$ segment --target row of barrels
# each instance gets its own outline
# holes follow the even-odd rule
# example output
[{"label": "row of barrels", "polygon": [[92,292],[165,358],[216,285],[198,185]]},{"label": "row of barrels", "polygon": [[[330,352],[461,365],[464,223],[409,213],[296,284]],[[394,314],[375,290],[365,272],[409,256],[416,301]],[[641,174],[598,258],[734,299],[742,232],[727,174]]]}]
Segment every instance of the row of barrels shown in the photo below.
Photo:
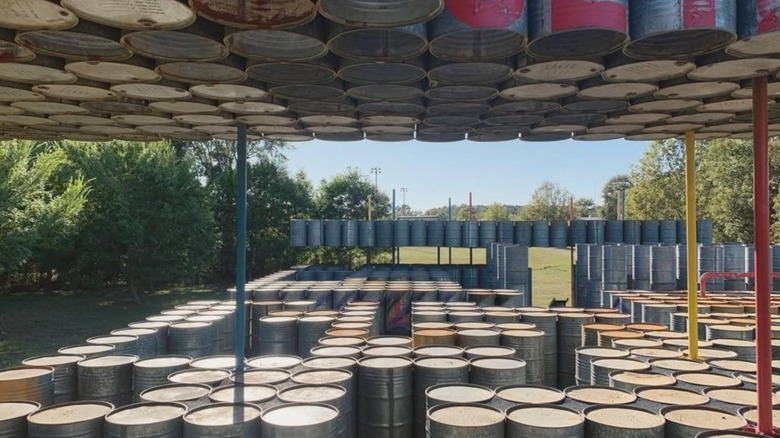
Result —
[{"label": "row of barrels", "polygon": [[[523,246],[563,248],[580,244],[618,243],[652,245],[685,243],[685,222],[677,220],[633,220],[619,221],[615,220],[531,221],[482,221],[388,220],[371,221],[365,220],[305,219],[293,219],[290,223],[290,242],[292,247],[360,247],[364,248],[415,247],[488,247],[491,243],[514,244]],[[698,224],[697,243],[712,244],[712,221],[700,220]]]}]

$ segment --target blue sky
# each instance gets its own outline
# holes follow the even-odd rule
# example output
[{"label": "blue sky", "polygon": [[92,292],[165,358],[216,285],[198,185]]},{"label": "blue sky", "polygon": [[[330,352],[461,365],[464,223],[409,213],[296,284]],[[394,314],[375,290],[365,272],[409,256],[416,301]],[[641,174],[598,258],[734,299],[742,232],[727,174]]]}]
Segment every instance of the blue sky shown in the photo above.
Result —
[{"label": "blue sky", "polygon": [[286,151],[291,171],[304,170],[317,187],[322,178],[330,178],[351,166],[359,169],[373,180],[372,167],[381,167],[378,182],[380,189],[389,194],[397,188],[397,204],[401,204],[400,187],[407,187],[406,202],[414,209],[421,210],[446,205],[451,196],[453,204],[468,203],[468,191],[473,192],[474,204],[489,204],[495,202],[507,204],[526,204],[534,189],[546,180],[554,181],[578,197],[589,197],[600,203],[601,189],[605,181],[614,175],[629,172],[631,166],[637,162],[650,143],[620,140],[604,142],[565,141],[546,143],[517,142],[481,143],[465,141],[454,143],[440,143],[410,142],[388,143],[369,141],[337,143],[316,140],[293,144],[294,149]]}]

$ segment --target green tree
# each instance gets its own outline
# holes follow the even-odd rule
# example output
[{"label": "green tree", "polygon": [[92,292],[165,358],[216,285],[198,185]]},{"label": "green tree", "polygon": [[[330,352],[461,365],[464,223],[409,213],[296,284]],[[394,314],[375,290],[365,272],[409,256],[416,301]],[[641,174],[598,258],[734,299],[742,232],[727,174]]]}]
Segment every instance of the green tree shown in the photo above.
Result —
[{"label": "green tree", "polygon": [[[627,215],[633,219],[675,219],[680,220],[685,217],[685,178],[684,174],[685,162],[683,141],[678,140],[665,140],[652,143],[639,162],[631,171],[631,187],[628,191],[626,198]],[[708,178],[700,175],[696,183],[697,209],[699,217],[707,217],[707,210],[712,186]],[[698,175],[705,160],[708,156],[709,142],[698,142],[696,146],[696,167]]]},{"label": "green tree", "polygon": [[589,198],[579,198],[574,201],[574,215],[577,217],[595,217],[599,215],[600,210],[599,206],[596,205],[594,200]]},{"label": "green tree", "polygon": [[348,168],[345,172],[337,175],[328,180],[323,180],[316,192],[315,203],[316,212],[322,219],[366,219],[368,212],[368,197],[371,196],[372,208],[372,219],[386,218],[390,216],[391,206],[389,197],[384,193],[379,191],[375,185],[368,178],[358,170],[353,168]]},{"label": "green tree", "polygon": [[604,185],[602,191],[602,197],[601,216],[607,220],[616,220],[618,217],[618,200],[622,193],[625,193],[632,185],[630,175],[622,174],[611,177]]},{"label": "green tree", "polygon": [[567,220],[569,216],[568,207],[571,194],[569,191],[562,188],[557,184],[549,181],[544,181],[532,194],[530,202],[520,211],[520,217],[524,220]]},{"label": "green tree", "polygon": [[501,221],[510,220],[510,213],[508,209],[505,205],[498,203],[493,203],[480,215],[479,219],[487,221]]},{"label": "green tree", "polygon": [[70,265],[72,279],[81,284],[101,285],[106,284],[127,284],[135,300],[139,302],[139,294],[164,284],[196,280],[211,264],[215,242],[214,222],[210,209],[206,190],[191,171],[191,163],[180,159],[168,143],[137,143],[116,141],[102,144],[66,144],[65,149],[72,162],[70,172],[91,181],[91,188],[85,210],[85,219],[82,223],[74,244],[74,257]]},{"label": "green tree", "polygon": [[87,184],[82,177],[61,178],[59,174],[68,161],[63,151],[43,143],[38,144],[27,141],[8,141],[0,145],[0,275],[6,278],[24,265],[33,270],[42,273],[44,278],[51,279],[55,267],[65,254],[80,221],[88,192]]}]

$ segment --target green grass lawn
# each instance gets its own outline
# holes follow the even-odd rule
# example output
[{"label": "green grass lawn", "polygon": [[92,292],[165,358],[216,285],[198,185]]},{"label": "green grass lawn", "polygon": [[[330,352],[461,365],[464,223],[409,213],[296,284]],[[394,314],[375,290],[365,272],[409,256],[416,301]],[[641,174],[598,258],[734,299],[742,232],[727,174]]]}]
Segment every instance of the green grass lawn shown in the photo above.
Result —
[{"label": "green grass lawn", "polygon": [[93,293],[57,293],[49,294],[37,293],[0,295],[0,368],[15,366],[27,357],[53,353],[60,347],[84,343],[87,338],[108,333],[113,329],[122,328],[131,322],[141,320],[160,311],[189,301],[203,299],[224,299],[224,290],[213,287],[188,287],[161,291],[142,297],[142,305],[133,304],[128,293],[117,292]]}]

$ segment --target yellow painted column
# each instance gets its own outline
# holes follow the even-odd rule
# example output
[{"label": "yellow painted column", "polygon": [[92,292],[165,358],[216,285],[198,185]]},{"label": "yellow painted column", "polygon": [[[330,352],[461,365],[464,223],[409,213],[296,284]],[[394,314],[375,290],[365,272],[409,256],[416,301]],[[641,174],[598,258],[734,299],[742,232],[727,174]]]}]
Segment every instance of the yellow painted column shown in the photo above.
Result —
[{"label": "yellow painted column", "polygon": [[697,287],[698,279],[697,246],[697,224],[695,182],[695,135],[692,131],[685,134],[685,179],[686,201],[686,230],[688,309],[689,358],[698,359],[698,292]]}]

